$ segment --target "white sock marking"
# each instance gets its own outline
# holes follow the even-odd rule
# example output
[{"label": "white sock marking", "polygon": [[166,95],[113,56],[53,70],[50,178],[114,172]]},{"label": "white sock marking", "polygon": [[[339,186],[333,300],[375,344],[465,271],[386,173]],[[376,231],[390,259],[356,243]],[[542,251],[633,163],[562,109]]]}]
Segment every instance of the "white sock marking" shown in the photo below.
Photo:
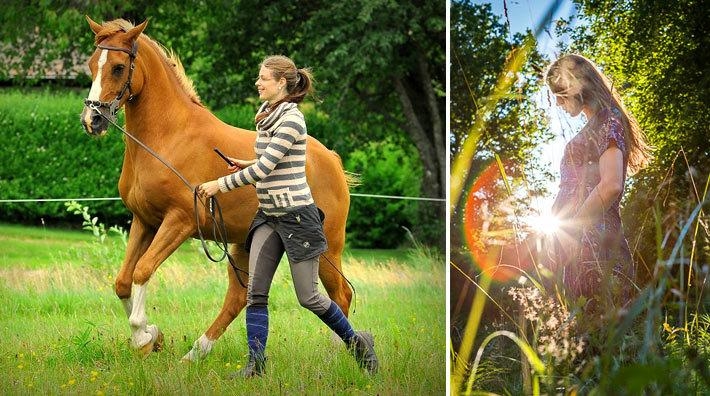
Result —
[{"label": "white sock marking", "polygon": [[197,361],[202,359],[206,357],[210,352],[212,348],[215,341],[208,338],[206,334],[202,334],[200,338],[194,342],[191,350],[187,354],[183,356],[181,360],[186,361]]},{"label": "white sock marking", "polygon": [[127,317],[129,317],[130,318],[132,310],[132,304],[133,306],[132,298],[128,297],[130,298],[122,299],[121,298],[121,302],[126,313]]},{"label": "white sock marking", "polygon": [[147,283],[140,285],[134,285],[133,302],[133,307],[129,319],[129,323],[132,329],[132,342],[135,348],[139,348],[151,341],[152,336],[146,327],[147,321],[147,317],[145,313],[145,304],[147,287]]}]

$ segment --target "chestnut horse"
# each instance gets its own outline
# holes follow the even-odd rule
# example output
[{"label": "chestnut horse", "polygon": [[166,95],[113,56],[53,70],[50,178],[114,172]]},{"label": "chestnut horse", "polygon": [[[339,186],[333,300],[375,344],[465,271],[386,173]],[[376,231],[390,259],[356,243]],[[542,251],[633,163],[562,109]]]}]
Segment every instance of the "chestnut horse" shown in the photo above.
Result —
[{"label": "chestnut horse", "polygon": [[[101,25],[86,17],[95,37],[96,49],[88,61],[93,81],[81,115],[82,124],[88,134],[101,136],[107,132],[109,119],[113,120],[118,109],[124,107],[126,131],[153,151],[165,164],[132,139],[125,139],[125,152],[118,186],[121,198],[133,215],[125,257],[115,282],[115,291],[125,309],[132,332],[130,345],[144,355],[161,348],[163,336],[157,326],[149,324],[146,312],[147,285],[158,267],[188,238],[199,236],[194,213],[194,189],[203,182],[215,179],[226,174],[226,164],[212,151],[216,146],[232,157],[248,159],[254,157],[255,132],[226,125],[203,106],[177,57],[166,52],[163,47],[142,33],[148,22],[134,26],[121,18]],[[329,296],[348,314],[352,293],[340,271],[350,197],[348,179],[338,155],[313,138],[308,138],[307,177],[315,202],[325,212],[324,229],[329,249],[321,258],[319,276]],[[219,197],[231,254],[241,272],[248,270],[248,255],[242,246],[258,204],[254,187],[244,187]],[[220,313],[182,360],[191,361],[205,357],[216,341],[245,306],[247,276],[228,266],[228,288]],[[199,227],[212,230],[207,205],[199,205]],[[211,230],[204,237],[216,239]]]}]

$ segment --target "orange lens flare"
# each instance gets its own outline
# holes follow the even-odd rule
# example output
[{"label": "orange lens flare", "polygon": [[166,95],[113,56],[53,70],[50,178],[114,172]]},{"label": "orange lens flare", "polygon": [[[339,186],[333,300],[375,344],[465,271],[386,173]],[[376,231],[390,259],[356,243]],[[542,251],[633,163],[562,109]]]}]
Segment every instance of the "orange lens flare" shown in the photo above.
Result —
[{"label": "orange lens flare", "polygon": [[465,239],[473,261],[478,267],[495,281],[503,282],[518,278],[524,273],[520,270],[526,271],[531,268],[530,250],[525,243],[516,243],[512,241],[505,245],[491,244],[483,235],[483,231],[485,219],[484,214],[491,205],[491,199],[487,197],[503,179],[495,161],[483,171],[475,181],[467,195],[463,222]]}]

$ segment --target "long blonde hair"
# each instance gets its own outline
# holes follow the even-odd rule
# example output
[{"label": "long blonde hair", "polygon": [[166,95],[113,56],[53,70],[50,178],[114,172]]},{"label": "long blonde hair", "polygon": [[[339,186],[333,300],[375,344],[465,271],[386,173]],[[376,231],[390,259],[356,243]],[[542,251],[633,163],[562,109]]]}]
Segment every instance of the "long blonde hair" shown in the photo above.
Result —
[{"label": "long blonde hair", "polygon": [[625,107],[618,92],[609,79],[597,69],[593,62],[583,56],[575,54],[569,54],[561,57],[552,63],[547,70],[545,80],[553,94],[566,98],[571,98],[579,101],[596,112],[602,110],[616,108],[621,112],[621,119],[624,129],[624,138],[628,148],[628,173],[632,175],[647,166],[651,159],[652,147],[647,143],[645,135],[635,118]]}]

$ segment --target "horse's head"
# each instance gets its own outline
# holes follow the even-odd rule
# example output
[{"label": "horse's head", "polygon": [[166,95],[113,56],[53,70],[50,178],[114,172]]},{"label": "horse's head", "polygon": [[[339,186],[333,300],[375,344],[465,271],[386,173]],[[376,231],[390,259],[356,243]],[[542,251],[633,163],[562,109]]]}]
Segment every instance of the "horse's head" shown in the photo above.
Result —
[{"label": "horse's head", "polygon": [[92,85],[81,115],[81,122],[86,132],[92,135],[102,135],[106,133],[109,119],[114,120],[119,109],[139,92],[142,85],[143,79],[138,73],[134,73],[136,58],[138,51],[138,38],[147,25],[147,21],[135,27],[123,20],[117,20],[101,25],[93,21],[87,16],[87,20],[95,36],[96,49],[88,61],[92,76]]}]

